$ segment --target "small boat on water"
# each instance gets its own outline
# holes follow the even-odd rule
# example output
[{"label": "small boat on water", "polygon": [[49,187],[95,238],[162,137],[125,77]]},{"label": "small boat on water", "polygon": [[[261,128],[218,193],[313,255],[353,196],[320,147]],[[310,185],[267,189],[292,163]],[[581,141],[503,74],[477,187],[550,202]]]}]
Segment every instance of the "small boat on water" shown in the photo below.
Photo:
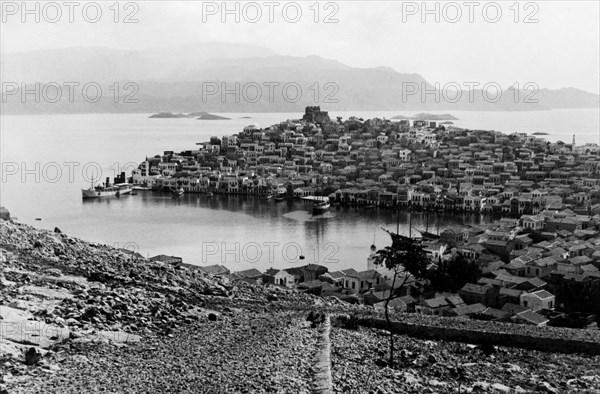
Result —
[{"label": "small boat on water", "polygon": [[286,199],[286,195],[284,194],[278,194],[274,199],[276,200],[274,201],[280,202],[285,200]]},{"label": "small boat on water", "polygon": [[213,195],[213,193],[211,192],[207,192],[206,195],[208,197],[212,197]]},{"label": "small boat on water", "polygon": [[172,189],[171,192],[172,196],[175,198],[181,197],[185,192],[183,188],[180,187],[179,189]]},{"label": "small boat on water", "polygon": [[316,201],[312,207],[312,211],[313,215],[321,214],[325,212],[330,209],[330,204],[329,200],[324,200],[326,201]]},{"label": "small boat on water", "polygon": [[131,184],[126,183],[122,183],[111,185],[107,182],[105,185],[101,185],[94,187],[92,186],[88,189],[82,189],[82,198],[87,199],[93,198],[112,197],[118,197],[122,195],[130,194],[132,192],[132,188]]}]

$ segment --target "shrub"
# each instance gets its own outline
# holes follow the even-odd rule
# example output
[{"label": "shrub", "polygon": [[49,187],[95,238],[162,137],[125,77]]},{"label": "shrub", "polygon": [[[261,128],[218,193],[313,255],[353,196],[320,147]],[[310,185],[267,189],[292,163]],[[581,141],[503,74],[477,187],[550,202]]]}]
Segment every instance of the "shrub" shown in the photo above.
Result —
[{"label": "shrub", "polygon": [[308,315],[306,320],[312,323],[310,327],[315,328],[325,322],[325,318],[326,318],[325,314],[321,312],[316,312],[311,310]]},{"label": "shrub", "polygon": [[338,316],[337,316],[333,323],[336,327],[339,327],[350,330],[357,330],[359,325],[359,320],[358,316],[354,315],[340,315]]}]

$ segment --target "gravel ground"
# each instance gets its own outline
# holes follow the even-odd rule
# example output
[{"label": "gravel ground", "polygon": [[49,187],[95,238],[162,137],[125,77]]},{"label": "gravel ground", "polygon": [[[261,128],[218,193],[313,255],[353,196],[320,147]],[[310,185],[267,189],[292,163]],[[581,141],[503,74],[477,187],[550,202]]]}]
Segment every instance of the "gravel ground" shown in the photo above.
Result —
[{"label": "gravel ground", "polygon": [[334,393],[458,393],[458,376],[462,372],[467,379],[461,386],[462,392],[495,392],[518,393],[546,392],[555,393],[600,393],[600,357],[548,353],[511,348],[496,347],[493,354],[487,355],[479,348],[468,344],[420,340],[396,334],[396,358],[398,365],[394,368],[387,367],[389,337],[386,331],[360,327],[357,331],[334,327],[331,332]]},{"label": "gravel ground", "polygon": [[[67,357],[58,365],[60,370],[49,373],[47,364],[32,370],[25,381],[14,380],[8,387],[8,393],[93,393],[97,392],[120,393],[253,393],[273,392],[282,393],[309,393],[311,388],[313,358],[316,352],[317,330],[311,328],[305,314],[290,312],[267,313],[242,310],[227,310],[222,313],[215,313],[216,321],[209,320],[208,315],[197,322],[183,327],[166,337],[151,337],[139,344],[120,347],[104,344],[71,344]],[[61,353],[57,352],[55,359],[60,360]]]}]

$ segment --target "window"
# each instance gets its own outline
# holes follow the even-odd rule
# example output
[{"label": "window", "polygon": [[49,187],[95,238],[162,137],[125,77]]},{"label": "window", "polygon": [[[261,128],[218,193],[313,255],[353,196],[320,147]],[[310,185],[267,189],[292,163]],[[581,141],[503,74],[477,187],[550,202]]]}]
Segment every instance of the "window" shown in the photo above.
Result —
[{"label": "window", "polygon": [[523,301],[523,304],[526,308],[528,305],[528,301]]},{"label": "window", "polygon": [[355,282],[352,282],[352,289],[355,289]]}]

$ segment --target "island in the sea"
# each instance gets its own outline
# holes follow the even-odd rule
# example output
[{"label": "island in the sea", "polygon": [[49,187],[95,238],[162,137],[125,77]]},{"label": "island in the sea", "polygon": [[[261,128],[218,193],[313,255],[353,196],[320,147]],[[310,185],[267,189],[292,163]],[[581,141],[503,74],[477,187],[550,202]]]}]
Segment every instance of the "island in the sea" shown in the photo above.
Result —
[{"label": "island in the sea", "polygon": [[201,111],[199,112],[194,112],[186,114],[184,113],[160,112],[149,116],[149,118],[161,118],[165,119],[186,118],[196,118],[199,120],[229,120],[229,118],[224,117],[208,113],[208,112]]},{"label": "island in the sea", "polygon": [[188,115],[180,113],[162,112],[158,112],[160,113],[153,114],[148,117],[151,118],[185,118],[189,117]]},{"label": "island in the sea", "polygon": [[230,120],[230,118],[225,117],[213,114],[205,113],[203,114],[196,119],[199,120]]},{"label": "island in the sea", "polygon": [[549,135],[549,133],[543,132],[535,132],[531,134],[533,135],[540,136],[544,136]]}]

